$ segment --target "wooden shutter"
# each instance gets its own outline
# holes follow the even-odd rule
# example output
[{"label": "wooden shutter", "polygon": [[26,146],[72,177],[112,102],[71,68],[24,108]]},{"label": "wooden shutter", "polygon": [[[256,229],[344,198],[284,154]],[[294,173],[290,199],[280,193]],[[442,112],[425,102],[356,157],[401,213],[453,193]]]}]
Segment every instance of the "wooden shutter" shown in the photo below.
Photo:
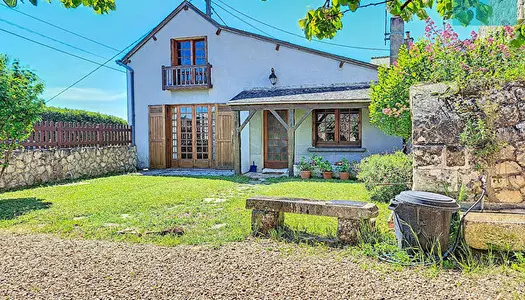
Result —
[{"label": "wooden shutter", "polygon": [[219,106],[218,108],[216,124],[216,145],[217,149],[216,158],[216,165],[218,169],[233,169],[233,129],[234,131],[233,113],[228,107],[224,106]]},{"label": "wooden shutter", "polygon": [[178,64],[178,59],[177,44],[177,40],[173,39],[171,39],[171,65],[173,66],[177,66]]},{"label": "wooden shutter", "polygon": [[159,169],[166,168],[166,111],[165,106],[158,105],[160,106],[149,106],[149,146],[150,168],[153,169]]}]

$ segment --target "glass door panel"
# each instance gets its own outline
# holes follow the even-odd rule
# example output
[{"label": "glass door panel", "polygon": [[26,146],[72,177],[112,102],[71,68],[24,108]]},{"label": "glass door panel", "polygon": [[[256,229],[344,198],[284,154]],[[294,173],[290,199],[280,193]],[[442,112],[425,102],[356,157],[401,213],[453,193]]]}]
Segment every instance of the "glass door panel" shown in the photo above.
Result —
[{"label": "glass door panel", "polygon": [[193,155],[194,141],[193,118],[193,109],[192,105],[187,107],[179,107],[180,113],[179,112],[180,124],[180,160],[179,164],[181,167],[193,168],[193,161],[194,157]]},{"label": "glass door panel", "polygon": [[[288,150],[288,144],[287,131],[275,116],[270,111],[265,111],[265,135],[266,139],[265,146],[265,162],[264,164],[265,168],[287,168]],[[287,111],[277,111],[277,113],[283,120],[287,121]]]}]

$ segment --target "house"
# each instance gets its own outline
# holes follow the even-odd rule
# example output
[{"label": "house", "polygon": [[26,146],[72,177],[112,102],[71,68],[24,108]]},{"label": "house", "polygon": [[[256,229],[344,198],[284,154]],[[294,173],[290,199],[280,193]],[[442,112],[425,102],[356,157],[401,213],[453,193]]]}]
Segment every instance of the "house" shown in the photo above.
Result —
[{"label": "house", "polygon": [[320,155],[334,162],[344,157],[358,161],[365,155],[393,150],[402,146],[402,139],[385,135],[369,123],[368,108],[370,100],[368,94],[369,82],[377,79],[377,65],[308,48],[272,38],[221,25],[186,0],[118,62],[128,69],[128,109],[130,122],[134,128],[133,136],[138,152],[139,168],[206,168],[233,169],[238,173],[247,172],[253,162],[261,169],[287,169],[290,173],[301,156]]}]

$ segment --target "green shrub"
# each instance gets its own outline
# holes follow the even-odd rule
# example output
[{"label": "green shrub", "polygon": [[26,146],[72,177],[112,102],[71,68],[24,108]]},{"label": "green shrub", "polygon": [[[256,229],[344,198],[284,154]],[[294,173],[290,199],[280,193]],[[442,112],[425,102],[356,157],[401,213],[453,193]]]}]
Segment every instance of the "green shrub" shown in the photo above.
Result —
[{"label": "green shrub", "polygon": [[381,154],[372,155],[362,160],[358,167],[358,179],[364,182],[366,189],[370,192],[372,200],[380,202],[388,202],[401,192],[408,189],[412,180],[412,159],[401,152],[395,152],[397,153],[381,155]]},{"label": "green shrub", "polygon": [[113,116],[89,111],[72,109],[52,107],[45,107],[45,108],[42,114],[42,121],[65,122],[93,123],[96,124],[106,124],[127,125],[126,121],[120,118]]}]

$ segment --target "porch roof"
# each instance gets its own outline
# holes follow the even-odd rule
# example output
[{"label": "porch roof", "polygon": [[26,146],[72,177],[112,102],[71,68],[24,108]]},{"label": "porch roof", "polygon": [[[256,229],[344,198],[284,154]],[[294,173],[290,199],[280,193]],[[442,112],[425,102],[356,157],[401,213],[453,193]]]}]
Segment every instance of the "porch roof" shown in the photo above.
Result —
[{"label": "porch roof", "polygon": [[230,100],[227,104],[234,110],[244,110],[256,108],[264,108],[266,109],[277,108],[359,108],[368,107],[370,100],[369,93],[370,87],[370,83],[354,83],[352,84],[322,85],[308,86],[283,87],[261,88],[256,88],[243,91]]}]

